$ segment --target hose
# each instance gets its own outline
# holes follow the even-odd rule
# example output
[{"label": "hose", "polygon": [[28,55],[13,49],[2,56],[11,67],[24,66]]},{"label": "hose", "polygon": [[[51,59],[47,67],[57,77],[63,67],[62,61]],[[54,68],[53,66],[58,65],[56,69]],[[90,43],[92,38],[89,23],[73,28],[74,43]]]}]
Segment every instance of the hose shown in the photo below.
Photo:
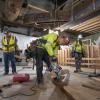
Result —
[{"label": "hose", "polygon": [[[36,94],[38,90],[39,91],[41,90],[34,88],[36,87],[32,87],[29,89],[33,92],[29,94],[27,94],[19,92],[15,94],[9,96],[5,96],[4,97],[3,92],[1,89],[2,92],[0,93],[0,97],[5,98],[9,98],[14,97],[20,95],[27,96],[31,96]],[[23,84],[22,85],[28,86],[30,85]]]},{"label": "hose", "polygon": [[[0,91],[0,97],[5,98],[9,98],[14,97],[20,95],[26,96],[30,96],[35,95],[38,91],[39,93],[40,89],[38,89],[35,87],[36,85],[36,83],[34,87],[32,87],[29,89],[33,92],[29,94],[27,94],[19,92],[15,94],[9,96],[5,96],[4,97],[3,92],[0,88],[1,93]],[[6,88],[12,86],[11,84],[7,84],[9,85],[4,85]],[[31,85],[27,84],[22,83],[23,86],[29,86]]]}]

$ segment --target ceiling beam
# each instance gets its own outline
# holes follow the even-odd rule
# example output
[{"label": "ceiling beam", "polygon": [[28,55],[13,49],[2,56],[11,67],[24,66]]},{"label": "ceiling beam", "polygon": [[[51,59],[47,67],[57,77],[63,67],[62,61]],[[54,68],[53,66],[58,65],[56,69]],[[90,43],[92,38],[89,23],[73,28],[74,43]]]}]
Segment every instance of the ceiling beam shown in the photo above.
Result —
[{"label": "ceiling beam", "polygon": [[85,28],[84,27],[80,29],[77,29],[75,30],[82,31],[94,29],[98,27],[100,27],[100,22],[98,23],[96,23],[92,25]]},{"label": "ceiling beam", "polygon": [[85,27],[83,26],[89,25],[95,22],[100,21],[100,16],[97,16],[97,17],[90,19],[84,22],[79,24],[72,27],[71,28],[71,29],[75,29]]},{"label": "ceiling beam", "polygon": [[89,30],[83,31],[86,32],[91,32],[97,30],[99,30],[100,28],[100,27],[97,27],[97,28]]},{"label": "ceiling beam", "polygon": [[94,30],[89,31],[89,33],[92,32],[90,33],[95,33],[99,32],[100,34],[100,29],[96,30],[92,31]]}]

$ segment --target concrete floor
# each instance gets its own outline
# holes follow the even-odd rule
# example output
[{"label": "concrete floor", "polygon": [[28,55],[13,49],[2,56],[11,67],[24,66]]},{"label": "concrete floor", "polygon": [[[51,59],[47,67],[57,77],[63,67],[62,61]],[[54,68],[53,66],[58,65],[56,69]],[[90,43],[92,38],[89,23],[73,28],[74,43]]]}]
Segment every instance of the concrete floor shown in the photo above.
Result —
[{"label": "concrete floor", "polygon": [[[26,100],[34,100],[32,99],[37,100],[70,100],[72,99],[68,99],[68,97],[57,87],[52,83],[49,76],[45,71],[46,68],[45,67],[43,71],[45,79],[44,82],[45,80],[45,85],[46,89],[42,89],[36,88],[35,84],[36,80],[36,69],[32,70],[32,68],[24,68],[23,70],[23,66],[19,66],[17,66],[17,72],[20,73],[26,73],[30,74],[31,80],[30,82],[21,84],[14,85],[9,88],[3,88],[3,96],[9,96],[7,97],[14,95],[15,95],[15,96],[8,98],[2,98],[0,95],[0,100],[23,100],[21,99]],[[79,80],[78,79],[79,75],[82,79],[86,78],[86,80],[89,80],[85,77],[87,77],[87,74],[86,75],[80,74],[75,74],[73,73],[74,69],[73,67],[63,66],[61,67],[64,69],[69,69],[71,74],[70,81],[68,88],[67,87],[67,86],[64,87],[66,91],[69,90],[69,92],[73,92],[68,89],[72,86],[73,86],[80,85],[78,84],[82,82]],[[1,74],[5,73],[3,72],[3,68],[4,67],[0,66],[0,85],[8,83],[12,80],[13,75],[4,76]],[[93,72],[93,70],[91,70],[83,69],[84,72],[88,73],[89,72]],[[22,94],[25,94],[30,95],[32,96],[26,96]],[[28,67],[29,67],[33,66],[30,63]],[[96,93],[97,97],[98,98],[99,98],[98,93]],[[31,89],[33,86],[33,92]],[[91,99],[84,99],[85,100],[90,100]],[[10,68],[10,72],[11,74],[11,70]],[[78,99],[81,100],[83,100],[83,99]],[[94,100],[92,98],[91,100]],[[26,67],[28,66],[24,66],[25,67]],[[90,89],[89,91],[91,91]],[[31,95],[32,93],[33,95]],[[77,99],[75,99],[77,100],[79,100]],[[74,82],[74,85],[73,84]]]},{"label": "concrete floor", "polygon": [[[21,99],[26,100],[34,100],[32,99],[37,100],[68,100],[66,95],[58,88],[50,81],[50,78],[46,72],[45,74],[45,69],[46,69],[45,67],[43,71],[45,79],[44,82],[45,80],[45,88],[47,89],[42,89],[36,88],[35,84],[36,80],[36,69],[32,70],[32,68],[26,68],[22,69],[24,68],[21,66],[17,66],[17,72],[20,73],[26,73],[30,74],[31,80],[30,82],[21,84],[14,85],[9,88],[3,88],[3,94],[2,92],[3,96],[7,97],[12,96],[14,97],[6,98],[2,98],[0,95],[0,100],[23,100]],[[1,65],[0,70],[0,85],[8,83],[12,80],[13,76],[12,74],[11,76],[11,68],[10,71],[10,75],[6,76],[3,76],[3,72],[4,74],[3,69]],[[30,95],[32,96],[25,96],[21,94],[25,94]],[[32,86],[33,87],[34,87],[32,92],[31,90]],[[32,65],[30,65],[28,66],[29,67]],[[24,67],[28,67],[27,66],[24,66]],[[17,94],[19,95],[16,95]],[[32,94],[34,95],[31,95]],[[16,96],[13,96],[14,95]]]}]

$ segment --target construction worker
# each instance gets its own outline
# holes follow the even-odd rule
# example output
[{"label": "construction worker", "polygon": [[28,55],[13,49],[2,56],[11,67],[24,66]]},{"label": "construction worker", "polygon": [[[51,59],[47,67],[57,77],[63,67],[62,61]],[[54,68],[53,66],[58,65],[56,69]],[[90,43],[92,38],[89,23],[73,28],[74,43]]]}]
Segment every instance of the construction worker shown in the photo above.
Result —
[{"label": "construction worker", "polygon": [[[22,51],[18,46],[19,45],[16,45],[16,49],[15,56],[16,54],[15,59],[16,62],[21,62],[23,60],[20,58]],[[17,57],[18,56],[20,57]]]},{"label": "construction worker", "polygon": [[5,71],[4,75],[8,75],[9,73],[9,61],[11,61],[12,73],[12,74],[16,74],[16,68],[15,61],[15,57],[14,56],[16,47],[17,41],[16,37],[11,34],[9,30],[8,29],[5,33],[5,35],[2,40],[2,47],[4,55],[4,59]]},{"label": "construction worker", "polygon": [[76,70],[73,72],[81,72],[81,67],[82,57],[84,57],[84,46],[81,39],[82,39],[82,35],[79,35],[77,40],[73,43],[73,48],[75,60],[75,64]]},{"label": "construction worker", "polygon": [[36,42],[35,44],[36,41],[32,41],[31,43],[30,41],[30,46],[27,46],[27,49],[25,49],[26,62],[28,62],[28,59],[33,58],[33,68],[34,70],[35,62],[35,49],[34,51],[36,44],[35,46]]},{"label": "construction worker", "polygon": [[51,61],[54,60],[58,61],[57,60],[57,55],[59,47],[59,45],[63,45],[68,44],[68,38],[65,38],[67,37],[62,35],[58,36],[58,35],[54,33],[49,33],[51,34],[46,35],[41,38],[37,40],[37,44],[35,52],[36,51],[35,55],[36,53],[35,58],[36,56],[36,66],[37,76],[37,80],[38,84],[39,84],[43,83],[43,72],[42,74],[43,68],[43,61],[46,62],[48,69],[51,73],[52,70],[51,65]]}]

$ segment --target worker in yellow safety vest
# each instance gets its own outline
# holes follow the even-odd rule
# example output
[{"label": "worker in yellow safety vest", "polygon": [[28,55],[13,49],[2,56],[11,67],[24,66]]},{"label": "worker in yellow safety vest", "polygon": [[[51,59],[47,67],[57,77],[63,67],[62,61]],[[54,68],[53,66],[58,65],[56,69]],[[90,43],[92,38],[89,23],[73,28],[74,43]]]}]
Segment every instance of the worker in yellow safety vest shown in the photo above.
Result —
[{"label": "worker in yellow safety vest", "polygon": [[48,70],[51,71],[52,71],[51,64],[51,60],[56,60],[57,62],[57,55],[60,45],[67,45],[69,42],[68,37],[63,35],[58,35],[54,33],[49,33],[51,34],[48,34],[42,37],[41,38],[36,40],[37,42],[37,44],[35,52],[36,56],[35,54],[36,64],[37,78],[37,83],[39,84],[43,83],[43,72],[42,74],[43,68],[43,61],[46,62],[47,66],[48,66]]},{"label": "worker in yellow safety vest", "polygon": [[77,73],[75,72],[81,72],[82,71],[81,68],[82,57],[84,57],[84,44],[82,42],[82,37],[83,36],[79,35],[77,40],[73,43],[73,48],[75,60],[75,64],[76,70],[73,72]]},{"label": "worker in yellow safety vest", "polygon": [[7,30],[5,33],[5,35],[2,39],[2,46],[4,58],[5,71],[4,75],[8,75],[9,73],[9,61],[11,61],[12,73],[15,74],[16,74],[16,68],[15,61],[15,57],[14,56],[15,52],[17,45],[16,47],[17,41],[16,37],[11,34],[10,31]]}]

